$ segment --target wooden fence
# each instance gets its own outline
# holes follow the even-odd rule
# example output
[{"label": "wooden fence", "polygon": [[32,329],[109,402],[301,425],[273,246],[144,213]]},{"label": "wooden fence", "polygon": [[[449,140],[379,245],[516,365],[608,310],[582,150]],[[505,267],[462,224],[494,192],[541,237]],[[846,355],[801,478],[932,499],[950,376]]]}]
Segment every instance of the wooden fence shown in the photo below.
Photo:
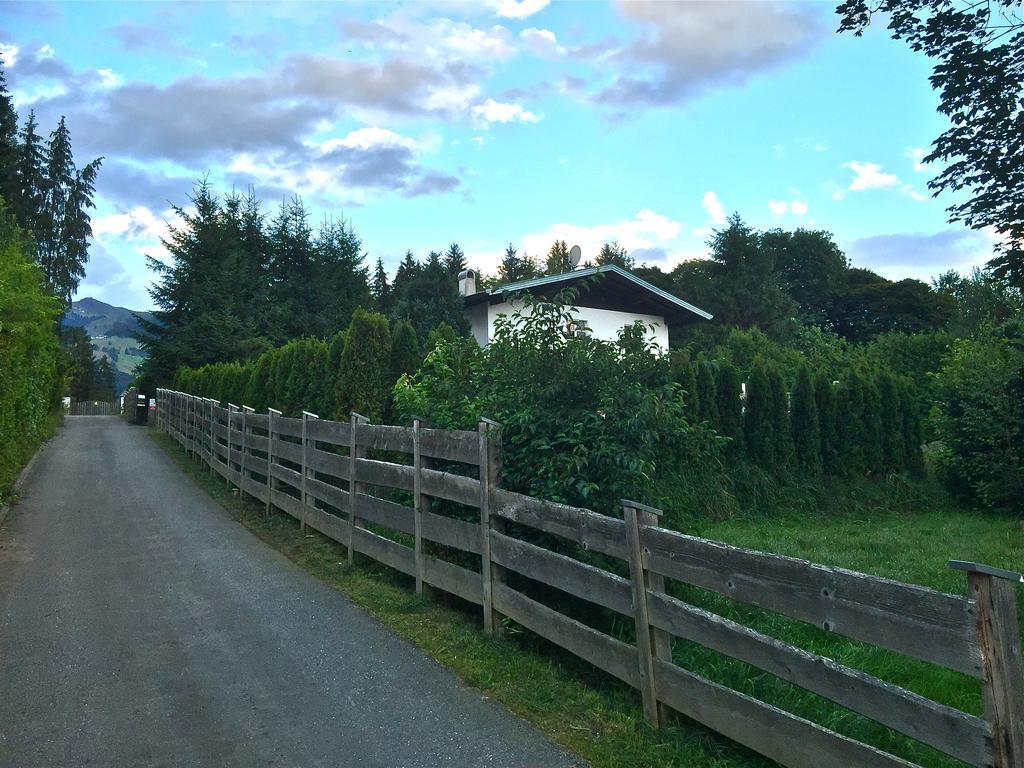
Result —
[{"label": "wooden fence", "polygon": [[[485,632],[500,632],[504,616],[639,690],[647,720],[657,726],[671,708],[784,765],[793,767],[904,768],[913,764],[712,681],[672,663],[671,638],[682,638],[752,665],[975,767],[1024,768],[1024,688],[1015,589],[1019,575],[970,563],[950,563],[967,572],[968,598],[860,573],[736,547],[659,528],[657,510],[625,500],[621,519],[500,489],[501,450],[499,425],[483,420],[476,432],[429,429],[418,419],[409,427],[372,425],[355,413],[348,423],[320,420],[313,413],[290,419],[271,409],[267,415],[168,390],[158,391],[157,424],[239,490],[281,510],[347,547],[350,562],[356,551],[413,577],[418,592],[427,584],[482,607]],[[933,701],[860,671],[788,644],[671,596],[665,579],[701,588],[978,679],[983,692],[985,716],[981,718]],[[635,624],[636,645],[614,638],[526,594],[510,571],[617,613]],[[595,566],[532,541],[528,531],[541,532],[621,562],[619,573]],[[405,491],[411,506],[374,496],[373,488]]]}]

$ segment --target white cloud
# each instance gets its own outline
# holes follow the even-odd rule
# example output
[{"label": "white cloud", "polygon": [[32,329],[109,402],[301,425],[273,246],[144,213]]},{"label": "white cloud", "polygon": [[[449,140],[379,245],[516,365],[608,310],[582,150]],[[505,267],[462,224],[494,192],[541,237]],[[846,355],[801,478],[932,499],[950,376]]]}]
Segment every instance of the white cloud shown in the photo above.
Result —
[{"label": "white cloud", "polygon": [[361,149],[367,149],[378,146],[402,146],[412,149],[417,149],[416,141],[408,137],[403,136],[392,131],[378,127],[367,127],[352,131],[342,138],[331,139],[317,145],[322,153],[327,153],[340,146]]},{"label": "white cloud", "polygon": [[0,58],[5,68],[10,68],[15,66],[18,60],[19,48],[17,45],[12,44],[0,43]]},{"label": "white cloud", "polygon": [[440,44],[449,52],[455,53],[458,58],[475,58],[489,60],[510,58],[515,52],[515,48],[510,44],[511,32],[506,28],[497,24],[489,30],[476,28],[464,22],[453,22],[447,19],[441,19],[433,25],[433,30],[440,36]]},{"label": "white cloud", "polygon": [[510,103],[501,103],[489,98],[484,103],[474,106],[472,110],[474,115],[485,124],[514,122],[533,123],[539,122],[544,117],[525,110],[521,105]]},{"label": "white cloud", "polygon": [[804,201],[792,201],[790,204],[790,209],[791,213],[797,216],[802,216],[807,214],[808,210],[808,204]]},{"label": "white cloud", "polygon": [[100,86],[103,88],[115,88],[123,84],[123,78],[111,69],[105,68],[96,70],[96,71],[100,79]]},{"label": "white cloud", "polygon": [[129,241],[144,240],[157,240],[168,236],[168,223],[145,206],[137,206],[126,212],[95,218],[91,222],[94,239],[102,244],[114,239]]},{"label": "white cloud", "polygon": [[774,217],[779,217],[784,216],[788,208],[786,201],[770,200],[768,206]]},{"label": "white cloud", "polygon": [[547,29],[529,28],[522,31],[519,36],[525,48],[529,50],[536,55],[543,58],[556,58],[566,55],[566,49],[558,43],[555,33]]},{"label": "white cloud", "polygon": [[897,184],[899,180],[897,176],[882,172],[881,166],[875,163],[851,161],[843,164],[843,167],[851,169],[856,175],[849,187],[850,192],[889,187]]},{"label": "white cloud", "polygon": [[918,202],[923,202],[929,200],[928,196],[920,192],[910,184],[905,184],[901,187],[900,191],[914,200]]},{"label": "white cloud", "polygon": [[704,195],[702,204],[704,208],[708,213],[712,223],[717,226],[725,223],[727,217],[723,206],[714,191],[707,191]]},{"label": "white cloud", "polygon": [[809,207],[805,201],[795,200],[789,202],[782,200],[773,200],[768,201],[768,206],[773,216],[778,217],[784,216],[788,212],[796,216],[803,216],[807,214]]},{"label": "white cloud", "polygon": [[526,18],[542,10],[549,4],[550,0],[488,0],[487,5],[493,9],[500,17],[519,19]]},{"label": "white cloud", "polygon": [[926,154],[926,150],[919,148],[910,148],[905,151],[904,156],[913,161],[913,170],[918,173],[927,171],[926,165],[922,161]]},{"label": "white cloud", "polygon": [[683,225],[649,209],[642,209],[631,219],[611,224],[603,224],[589,227],[566,223],[554,224],[545,231],[526,235],[523,239],[523,250],[531,255],[544,257],[555,240],[565,240],[568,245],[580,245],[584,261],[594,259],[605,242],[617,241],[630,252],[668,245],[680,235]]},{"label": "white cloud", "polygon": [[55,55],[55,50],[50,44],[45,44],[38,49],[36,56],[38,60],[43,60],[53,58]]}]

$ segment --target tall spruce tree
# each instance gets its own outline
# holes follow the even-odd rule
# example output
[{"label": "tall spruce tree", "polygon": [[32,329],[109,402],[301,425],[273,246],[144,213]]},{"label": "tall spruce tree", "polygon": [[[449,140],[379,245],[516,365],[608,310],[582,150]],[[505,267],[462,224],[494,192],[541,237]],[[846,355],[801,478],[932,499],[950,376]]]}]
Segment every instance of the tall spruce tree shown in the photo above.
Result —
[{"label": "tall spruce tree", "polygon": [[370,284],[370,290],[377,311],[386,315],[390,314],[392,299],[392,292],[385,269],[381,258],[378,257]]},{"label": "tall spruce tree", "polygon": [[445,253],[443,259],[443,263],[446,270],[450,276],[457,279],[458,275],[467,268],[467,263],[465,255],[461,248],[458,244],[453,242]]},{"label": "tall spruce tree", "polygon": [[635,266],[635,260],[629,254],[627,250],[616,241],[610,242],[605,242],[602,246],[596,258],[596,265],[604,265],[608,264],[615,265],[628,270],[632,270]]},{"label": "tall spruce tree", "polygon": [[569,249],[565,240],[556,240],[553,244],[547,256],[545,272],[548,275],[554,275],[572,271],[573,267],[569,260]]},{"label": "tall spruce tree", "polygon": [[321,225],[314,243],[314,271],[317,283],[311,315],[307,320],[308,326],[302,333],[322,338],[329,336],[350,323],[352,314],[358,306],[370,306],[372,298],[361,240],[350,223],[343,219],[338,221],[328,220]]},{"label": "tall spruce tree", "polygon": [[46,177],[46,152],[42,137],[37,133],[38,125],[34,113],[31,109],[19,136],[19,148],[15,171],[14,189],[10,202],[11,209],[21,227],[32,234],[33,238],[37,240],[42,221],[42,215],[45,199]]},{"label": "tall spruce tree", "polygon": [[498,276],[500,284],[507,284],[539,277],[539,271],[531,257],[524,253],[521,257],[513,245],[509,243],[498,269]]},{"label": "tall spruce tree", "polygon": [[12,98],[8,90],[3,69],[3,62],[0,60],[0,197],[7,201],[8,206],[14,205],[18,197],[17,170],[19,155],[18,121]]},{"label": "tall spruce tree", "polygon": [[93,198],[95,182],[102,158],[95,159],[80,170],[75,167],[69,130],[62,115],[57,127],[51,134],[46,147],[46,168],[42,191],[42,206],[35,231],[37,243],[37,257],[53,293],[68,305],[85,272],[85,266],[88,260],[88,240],[92,234],[89,210],[94,207]]},{"label": "tall spruce tree", "polygon": [[739,374],[735,366],[728,362],[720,362],[717,367],[716,389],[717,409],[719,416],[718,432],[722,435],[731,439],[726,448],[726,455],[734,458],[744,454],[743,406]]},{"label": "tall spruce tree", "polygon": [[792,393],[791,414],[791,429],[796,467],[802,472],[816,476],[822,470],[821,434],[815,389],[809,369],[806,364],[801,364],[797,373]]}]

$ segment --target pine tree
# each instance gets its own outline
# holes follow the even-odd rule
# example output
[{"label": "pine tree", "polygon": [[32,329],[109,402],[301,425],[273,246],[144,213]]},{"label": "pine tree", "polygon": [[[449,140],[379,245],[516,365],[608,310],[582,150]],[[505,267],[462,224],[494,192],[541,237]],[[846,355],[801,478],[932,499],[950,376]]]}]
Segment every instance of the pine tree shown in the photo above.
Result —
[{"label": "pine tree", "polygon": [[539,270],[531,257],[524,253],[523,256],[519,256],[517,250],[510,242],[507,247],[498,270],[499,283],[504,285],[534,278],[539,276]]},{"label": "pine tree", "polygon": [[34,239],[38,239],[45,198],[46,176],[46,156],[42,138],[37,132],[38,125],[33,111],[31,111],[20,134],[19,149],[15,171],[16,176],[15,187],[10,202],[11,210],[14,214],[21,228],[31,233]]},{"label": "pine tree", "polygon": [[770,468],[774,460],[775,436],[773,431],[772,404],[768,364],[760,354],[753,359],[750,376],[746,386],[744,422],[744,433],[747,455],[750,461],[765,468]]},{"label": "pine tree", "polygon": [[815,403],[818,416],[820,439],[820,452],[824,473],[831,475],[836,475],[841,473],[839,435],[838,430],[835,386],[826,374],[819,372],[814,379],[814,391]]},{"label": "pine tree", "polygon": [[614,241],[610,243],[605,242],[602,246],[596,259],[596,264],[601,265],[612,264],[628,270],[634,269],[635,265],[635,260],[629,255],[627,250],[618,243],[618,241]]},{"label": "pine tree", "polygon": [[798,370],[792,393],[791,415],[791,429],[796,466],[802,472],[813,475],[820,473],[822,468],[821,437],[818,411],[815,395],[815,389],[809,369],[806,364],[801,364]]},{"label": "pine tree", "polygon": [[458,244],[453,242],[445,253],[443,258],[443,262],[445,269],[450,277],[457,279],[458,275],[467,268],[467,261],[464,253]]},{"label": "pine tree", "polygon": [[0,196],[7,201],[9,206],[14,205],[19,196],[19,191],[17,181],[17,170],[20,151],[18,134],[17,113],[14,107],[12,98],[7,88],[2,62],[0,62]]},{"label": "pine tree", "polygon": [[370,292],[373,297],[375,306],[378,312],[386,315],[390,314],[392,300],[391,289],[383,264],[382,259],[378,257],[370,285]]},{"label": "pine tree", "polygon": [[730,362],[720,362],[717,367],[716,391],[717,409],[719,416],[718,433],[731,439],[726,448],[726,455],[737,457],[743,454],[745,445],[743,425],[743,403],[741,399],[741,389],[738,371]]},{"label": "pine tree", "polygon": [[321,226],[314,242],[313,259],[313,271],[316,281],[312,306],[308,309],[307,324],[300,334],[324,338],[347,326],[355,309],[360,306],[369,306],[372,298],[360,240],[350,222],[341,221],[325,221]]},{"label": "pine tree", "polygon": [[75,168],[69,131],[63,116],[51,134],[46,149],[46,167],[41,209],[35,232],[37,243],[37,257],[54,294],[68,305],[85,272],[85,265],[88,260],[88,238],[92,236],[91,220],[87,210],[93,207],[94,184],[102,158],[93,161],[80,171]]},{"label": "pine tree", "polygon": [[391,350],[390,333],[387,320],[384,316],[357,308],[347,333],[336,388],[337,397],[334,412],[335,418],[343,420],[348,418],[351,411],[356,411],[374,422],[379,422],[385,411],[391,390],[388,368]]},{"label": "pine tree", "polygon": [[698,408],[698,421],[707,423],[716,430],[720,427],[720,423],[717,402],[717,394],[714,365],[709,360],[699,359],[696,365],[696,401]]},{"label": "pine tree", "polygon": [[546,262],[545,274],[550,275],[560,274],[571,271],[573,268],[569,260],[569,248],[564,240],[556,240],[549,251]]}]

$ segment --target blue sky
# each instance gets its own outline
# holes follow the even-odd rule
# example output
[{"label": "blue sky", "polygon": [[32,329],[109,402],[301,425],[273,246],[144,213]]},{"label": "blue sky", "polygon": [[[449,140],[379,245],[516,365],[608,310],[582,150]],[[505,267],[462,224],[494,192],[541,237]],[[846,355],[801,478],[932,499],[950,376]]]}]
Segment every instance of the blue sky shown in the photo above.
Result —
[{"label": "blue sky", "polygon": [[474,266],[492,273],[507,242],[538,256],[560,237],[593,256],[603,241],[616,239],[642,261],[666,268],[705,254],[708,235],[733,210],[755,227],[828,229],[853,262],[892,278],[930,278],[951,267],[963,271],[990,258],[992,236],[947,223],[949,197],[931,198],[925,184],[938,170],[918,162],[945,124],[927,80],[930,62],[890,40],[880,24],[860,39],[835,33],[834,5],[826,3],[714,2],[549,3],[544,0],[490,0],[486,2],[339,3],[0,3],[0,54],[21,119],[33,108],[45,132],[66,114],[80,165],[102,154],[91,260],[79,294],[138,309],[150,308],[143,255],[165,256],[159,237],[174,220],[169,204],[185,205],[194,180],[206,174],[217,190],[252,187],[270,210],[292,191],[300,194],[317,220],[326,215],[351,220],[372,263],[379,255],[392,272],[407,248],[420,256],[459,241]]}]

